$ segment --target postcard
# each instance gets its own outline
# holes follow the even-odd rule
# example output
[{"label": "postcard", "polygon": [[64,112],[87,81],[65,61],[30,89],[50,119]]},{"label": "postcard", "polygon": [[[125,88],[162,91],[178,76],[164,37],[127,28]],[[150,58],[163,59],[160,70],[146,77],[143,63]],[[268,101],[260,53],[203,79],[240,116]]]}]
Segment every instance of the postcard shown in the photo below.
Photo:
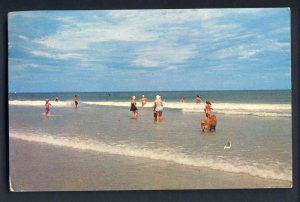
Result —
[{"label": "postcard", "polygon": [[175,9],[135,10],[82,10],[56,11],[52,10],[11,12],[8,17],[9,158],[9,185],[11,191],[20,192],[45,191],[94,191],[117,190],[153,190],[291,188],[293,183],[292,178],[291,47],[290,8],[243,8],[239,9]]}]

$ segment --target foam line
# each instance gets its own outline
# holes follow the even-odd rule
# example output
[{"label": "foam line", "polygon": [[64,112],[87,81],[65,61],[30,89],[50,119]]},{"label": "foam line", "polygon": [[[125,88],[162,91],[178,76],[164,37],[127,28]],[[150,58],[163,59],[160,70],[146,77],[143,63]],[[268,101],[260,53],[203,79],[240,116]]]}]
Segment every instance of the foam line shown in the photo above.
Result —
[{"label": "foam line", "polygon": [[[22,106],[40,106],[44,107],[45,103],[45,101],[37,100],[39,101],[24,100],[26,101],[14,100],[9,100],[9,105]],[[49,104],[50,102],[51,106],[60,107],[65,107],[70,106],[74,103],[73,102],[69,101],[61,101],[57,102],[53,101],[54,102],[49,101]]]},{"label": "foam line", "polygon": [[42,135],[22,134],[14,131],[10,133],[10,138],[12,138],[26,141],[46,144],[74,149],[84,151],[89,151],[134,157],[139,157],[157,160],[169,161],[180,164],[189,166],[204,167],[216,170],[235,173],[246,174],[253,176],[264,178],[281,180],[292,181],[291,169],[287,169],[283,171],[275,170],[276,165],[264,165],[253,162],[244,163],[244,166],[238,161],[232,160],[232,162],[228,162],[220,158],[214,158],[194,156],[189,156],[185,154],[177,152],[170,148],[164,148],[152,149],[152,150],[131,145],[117,144],[112,144],[112,145],[102,142],[97,142],[89,140],[81,140],[77,138],[70,139],[59,137],[55,137],[47,135]]},{"label": "foam line", "polygon": [[[212,105],[214,113],[218,113],[232,115],[250,115],[266,117],[291,117],[291,104],[259,104],[237,103],[215,103]],[[199,104],[191,103],[168,102],[164,102],[164,109],[177,109],[181,110],[185,113],[203,113],[205,105],[204,103]],[[85,101],[84,104],[91,105],[108,106],[129,107],[130,103],[128,102],[115,102],[111,101],[97,102],[91,102]],[[153,103],[148,103],[143,107],[153,107]],[[139,103],[137,103],[138,107],[141,107]]]}]

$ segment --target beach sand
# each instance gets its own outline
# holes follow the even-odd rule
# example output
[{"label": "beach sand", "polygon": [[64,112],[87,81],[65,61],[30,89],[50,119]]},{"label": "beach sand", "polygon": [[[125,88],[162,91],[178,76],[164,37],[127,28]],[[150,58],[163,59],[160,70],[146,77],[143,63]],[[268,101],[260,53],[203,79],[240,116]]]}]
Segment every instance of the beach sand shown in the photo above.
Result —
[{"label": "beach sand", "polygon": [[10,169],[11,185],[14,191],[72,191],[117,190],[152,190],[187,189],[226,189],[243,188],[290,187],[292,182],[277,180],[273,180],[257,177],[253,177],[246,174],[239,174],[178,164],[171,162],[159,160],[153,160],[146,158],[139,158],[88,151],[79,151],[74,149],[44,144],[36,143],[10,138]]}]

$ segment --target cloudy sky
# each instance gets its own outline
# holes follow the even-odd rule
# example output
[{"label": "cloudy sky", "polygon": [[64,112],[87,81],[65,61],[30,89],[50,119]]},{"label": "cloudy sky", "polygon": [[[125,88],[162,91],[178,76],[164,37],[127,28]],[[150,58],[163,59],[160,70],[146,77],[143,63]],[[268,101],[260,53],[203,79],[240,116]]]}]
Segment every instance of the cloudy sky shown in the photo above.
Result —
[{"label": "cloudy sky", "polygon": [[8,23],[9,42],[8,46],[9,58],[9,92],[28,92],[90,91],[146,91],[169,90],[227,90],[260,89],[291,89],[290,11],[287,7],[276,9],[204,9],[182,10],[126,10],[104,11],[44,11],[14,12],[9,14]]}]

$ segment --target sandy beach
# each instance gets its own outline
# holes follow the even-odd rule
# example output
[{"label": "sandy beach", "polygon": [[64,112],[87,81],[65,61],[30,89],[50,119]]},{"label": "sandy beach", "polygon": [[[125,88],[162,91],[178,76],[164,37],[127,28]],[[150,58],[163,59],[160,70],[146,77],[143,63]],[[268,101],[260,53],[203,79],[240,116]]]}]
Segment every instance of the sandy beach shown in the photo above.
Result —
[{"label": "sandy beach", "polygon": [[143,158],[126,157],[119,155],[115,155],[77,150],[55,146],[24,141],[10,138],[10,175],[12,180],[11,184],[14,191],[81,191],[104,190],[141,190],[141,188],[145,190],[186,189],[223,189],[269,187],[287,187],[292,185],[289,181],[273,180],[257,177],[253,177],[246,174],[238,174],[227,172],[223,172],[210,169],[190,166],[186,166],[166,161],[160,161]]}]

